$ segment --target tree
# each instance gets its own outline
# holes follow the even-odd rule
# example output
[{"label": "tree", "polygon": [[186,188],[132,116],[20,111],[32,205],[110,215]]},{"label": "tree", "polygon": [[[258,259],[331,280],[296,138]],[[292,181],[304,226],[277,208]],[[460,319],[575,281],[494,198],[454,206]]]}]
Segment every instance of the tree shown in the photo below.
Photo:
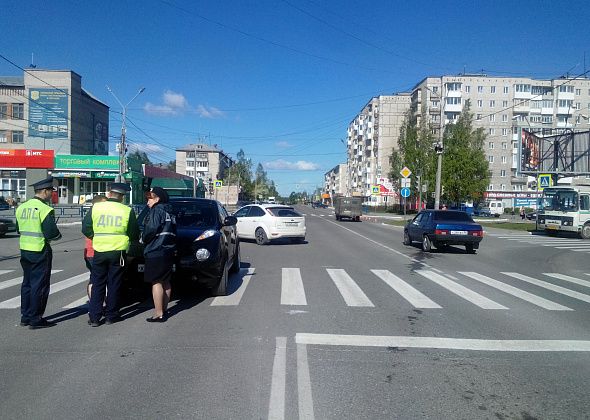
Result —
[{"label": "tree", "polygon": [[489,166],[483,150],[485,135],[483,128],[473,129],[473,115],[470,111],[470,104],[468,100],[463,110],[455,124],[449,124],[445,129],[443,140],[444,148],[442,170],[442,185],[445,191],[444,198],[448,201],[458,204],[468,200],[480,201],[489,184]]},{"label": "tree", "polygon": [[252,164],[251,160],[246,158],[244,152],[241,148],[237,154],[237,158],[235,164],[231,166],[230,170],[226,171],[226,177],[223,182],[227,185],[233,184],[234,185],[239,185],[241,190],[240,195],[240,200],[252,200],[254,197],[254,189],[252,181],[252,174],[251,170]]},{"label": "tree", "polygon": [[172,160],[167,164],[166,169],[167,169],[173,172],[176,172],[176,160]]},{"label": "tree", "polygon": [[133,160],[137,160],[144,164],[148,165],[152,165],[152,163],[149,158],[147,154],[144,152],[139,150],[135,150],[127,155]]}]

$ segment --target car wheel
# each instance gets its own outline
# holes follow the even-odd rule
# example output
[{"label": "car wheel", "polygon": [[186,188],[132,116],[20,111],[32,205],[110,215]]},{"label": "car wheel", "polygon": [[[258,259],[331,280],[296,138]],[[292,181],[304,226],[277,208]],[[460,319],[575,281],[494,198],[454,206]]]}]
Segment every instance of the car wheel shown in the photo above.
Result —
[{"label": "car wheel", "polygon": [[582,228],[580,235],[582,239],[590,239],[590,224],[585,224]]},{"label": "car wheel", "polygon": [[411,245],[412,243],[411,239],[408,232],[406,231],[404,231],[404,235],[403,244],[407,246]]},{"label": "car wheel", "polygon": [[340,221],[340,216],[337,215],[335,216],[337,221]]},{"label": "car wheel", "polygon": [[222,265],[222,272],[219,281],[218,285],[213,291],[213,296],[223,296],[227,295],[228,284],[228,280],[229,276],[227,264],[227,258],[224,258]]},{"label": "car wheel", "polygon": [[264,245],[268,243],[268,238],[263,228],[259,227],[255,232],[255,236],[256,242],[259,245]]},{"label": "car wheel", "polygon": [[422,243],[422,248],[424,252],[431,252],[432,250],[432,243],[428,235],[424,235]]},{"label": "car wheel", "polygon": [[473,254],[475,253],[475,249],[473,244],[466,244],[465,247],[466,247],[466,251],[469,253]]},{"label": "car wheel", "polygon": [[232,265],[230,269],[230,273],[235,273],[239,272],[241,263],[241,258],[239,240],[236,245],[236,249],[233,260]]}]

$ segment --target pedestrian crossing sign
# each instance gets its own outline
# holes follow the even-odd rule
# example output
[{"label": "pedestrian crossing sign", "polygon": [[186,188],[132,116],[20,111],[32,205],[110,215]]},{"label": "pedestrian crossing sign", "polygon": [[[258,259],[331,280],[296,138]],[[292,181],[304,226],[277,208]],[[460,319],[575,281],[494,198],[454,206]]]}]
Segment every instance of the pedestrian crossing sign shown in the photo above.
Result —
[{"label": "pedestrian crossing sign", "polygon": [[551,187],[552,185],[552,179],[551,174],[540,174],[538,177],[537,181],[538,191],[542,191],[545,189],[543,188]]},{"label": "pedestrian crossing sign", "polygon": [[372,195],[380,195],[380,186],[378,185],[374,185],[370,188],[372,188]]},{"label": "pedestrian crossing sign", "polygon": [[214,185],[216,189],[222,188],[222,180],[215,180],[215,185]]}]

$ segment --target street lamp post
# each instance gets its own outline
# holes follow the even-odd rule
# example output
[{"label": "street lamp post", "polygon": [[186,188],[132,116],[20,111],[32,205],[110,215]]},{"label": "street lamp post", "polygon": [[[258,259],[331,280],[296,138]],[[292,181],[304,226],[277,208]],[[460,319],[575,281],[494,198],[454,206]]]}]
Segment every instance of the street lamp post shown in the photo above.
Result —
[{"label": "street lamp post", "polygon": [[116,182],[124,182],[124,174],[126,171],[125,163],[126,145],[126,112],[127,108],[145,89],[144,87],[140,88],[134,97],[124,106],[119,99],[109,86],[107,84],[106,88],[110,92],[120,105],[123,109],[122,118],[121,137],[119,145],[119,173],[116,179]]}]

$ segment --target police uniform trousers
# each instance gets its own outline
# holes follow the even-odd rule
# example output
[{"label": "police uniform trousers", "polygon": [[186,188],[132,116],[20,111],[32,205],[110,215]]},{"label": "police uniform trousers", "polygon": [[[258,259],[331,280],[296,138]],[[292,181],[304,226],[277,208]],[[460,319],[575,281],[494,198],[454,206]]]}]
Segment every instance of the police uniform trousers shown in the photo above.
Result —
[{"label": "police uniform trousers", "polygon": [[50,288],[50,280],[52,264],[52,249],[47,243],[41,252],[21,250],[20,262],[23,269],[23,279],[21,287],[21,320],[34,324],[39,323],[46,309]]},{"label": "police uniform trousers", "polygon": [[123,279],[124,271],[125,251],[111,251],[101,252],[95,251],[94,257],[92,263],[92,290],[89,305],[89,317],[91,321],[99,321],[103,313],[103,304],[106,294],[106,307],[104,311],[104,315],[106,319],[113,319],[119,316],[119,309],[120,291]]}]

